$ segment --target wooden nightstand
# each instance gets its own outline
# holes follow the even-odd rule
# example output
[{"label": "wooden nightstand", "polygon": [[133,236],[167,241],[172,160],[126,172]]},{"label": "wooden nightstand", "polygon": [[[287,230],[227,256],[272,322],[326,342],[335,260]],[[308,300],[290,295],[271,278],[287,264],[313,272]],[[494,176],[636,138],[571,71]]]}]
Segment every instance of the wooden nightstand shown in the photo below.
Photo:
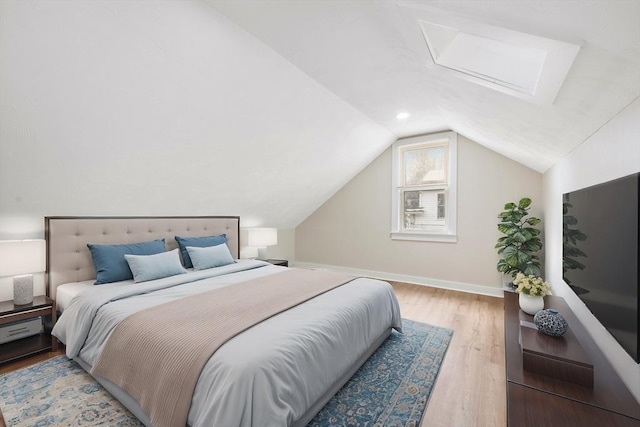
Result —
[{"label": "wooden nightstand", "polygon": [[31,304],[19,305],[14,305],[13,300],[0,302],[0,326],[4,326],[10,324],[20,321],[42,317],[44,324],[44,331],[38,334],[23,338],[0,345],[0,365],[27,356],[46,351],[57,351],[57,339],[51,336],[51,330],[56,321],[56,314],[55,301],[45,296],[35,296]]},{"label": "wooden nightstand", "polygon": [[288,260],[274,259],[266,259],[265,261],[270,263],[274,265],[288,267]]}]

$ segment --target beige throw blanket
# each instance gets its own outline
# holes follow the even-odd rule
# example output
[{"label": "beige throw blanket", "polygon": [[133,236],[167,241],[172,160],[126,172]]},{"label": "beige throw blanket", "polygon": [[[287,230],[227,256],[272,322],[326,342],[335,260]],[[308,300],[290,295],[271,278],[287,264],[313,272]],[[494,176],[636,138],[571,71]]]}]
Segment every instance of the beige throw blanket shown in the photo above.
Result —
[{"label": "beige throw blanket", "polygon": [[92,375],[99,375],[118,385],[135,399],[150,418],[154,427],[186,425],[193,392],[202,369],[215,351],[227,341],[248,328],[279,313],[353,280],[353,276],[323,271],[289,269],[282,272],[194,295],[144,310],[127,317],[115,328],[91,371]]}]

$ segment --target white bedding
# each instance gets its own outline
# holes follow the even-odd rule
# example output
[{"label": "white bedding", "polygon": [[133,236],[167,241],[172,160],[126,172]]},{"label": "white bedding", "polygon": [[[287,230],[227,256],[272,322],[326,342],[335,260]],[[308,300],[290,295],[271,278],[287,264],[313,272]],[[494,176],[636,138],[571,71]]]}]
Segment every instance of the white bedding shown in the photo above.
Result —
[{"label": "white bedding", "polygon": [[[271,318],[242,333],[221,347],[207,363],[195,388],[188,420],[191,426],[277,426],[290,425],[301,417],[360,357],[387,329],[401,327],[399,307],[390,285],[376,280],[360,278]],[[134,312],[178,298],[280,271],[284,268],[255,261],[246,261],[230,266],[181,275],[142,284],[92,288],[92,292],[81,293],[72,300],[54,328],[53,333],[67,344],[67,356],[78,357],[91,367],[110,333],[118,322]],[[133,290],[148,292],[122,299],[116,298]],[[179,284],[193,277],[212,276],[211,278]],[[117,299],[105,304],[110,299]]]},{"label": "white bedding", "polygon": [[[135,283],[133,279],[119,282],[102,284],[100,285],[95,285],[95,279],[85,280],[87,281],[67,283],[60,285],[56,288],[56,303],[57,309],[61,314],[65,310],[73,298],[83,292],[88,291],[95,291],[96,286],[100,286],[101,290],[116,288],[132,285]],[[249,260],[238,260],[237,262],[241,264]],[[186,270],[191,273],[191,272],[195,271],[191,268]]]},{"label": "white bedding", "polygon": [[[57,310],[62,313],[66,308],[74,297],[79,294],[85,291],[89,291],[94,289],[95,279],[87,281],[63,284],[57,287],[56,294],[56,302]],[[133,279],[129,282],[133,283]],[[105,285],[110,286],[111,284]]]}]

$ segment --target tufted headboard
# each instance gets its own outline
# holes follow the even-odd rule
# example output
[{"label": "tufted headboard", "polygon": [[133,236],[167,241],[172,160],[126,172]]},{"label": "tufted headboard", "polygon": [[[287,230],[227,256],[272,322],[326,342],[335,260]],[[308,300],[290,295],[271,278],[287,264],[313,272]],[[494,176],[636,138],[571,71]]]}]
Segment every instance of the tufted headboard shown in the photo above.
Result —
[{"label": "tufted headboard", "polygon": [[178,245],[173,236],[193,237],[226,234],[231,252],[235,258],[239,258],[240,245],[239,240],[240,220],[239,216],[196,216],[194,217],[45,217],[46,261],[46,271],[47,295],[55,300],[57,286],[65,283],[85,281],[96,277],[87,243],[109,244],[132,243],[164,238],[167,250],[175,249]]}]

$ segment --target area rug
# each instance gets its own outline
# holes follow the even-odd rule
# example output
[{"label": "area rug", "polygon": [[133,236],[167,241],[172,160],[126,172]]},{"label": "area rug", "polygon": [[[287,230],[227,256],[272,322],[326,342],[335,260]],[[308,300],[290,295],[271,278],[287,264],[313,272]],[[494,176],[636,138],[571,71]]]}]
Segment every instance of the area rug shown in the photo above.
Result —
[{"label": "area rug", "polygon": [[[309,425],[313,427],[326,426],[408,427],[418,426],[425,409],[453,333],[447,329],[403,319],[403,334],[394,332],[317,415]],[[135,417],[105,390],[75,362],[62,355],[40,363],[0,376],[0,409],[8,426],[138,426],[142,425]]]}]

